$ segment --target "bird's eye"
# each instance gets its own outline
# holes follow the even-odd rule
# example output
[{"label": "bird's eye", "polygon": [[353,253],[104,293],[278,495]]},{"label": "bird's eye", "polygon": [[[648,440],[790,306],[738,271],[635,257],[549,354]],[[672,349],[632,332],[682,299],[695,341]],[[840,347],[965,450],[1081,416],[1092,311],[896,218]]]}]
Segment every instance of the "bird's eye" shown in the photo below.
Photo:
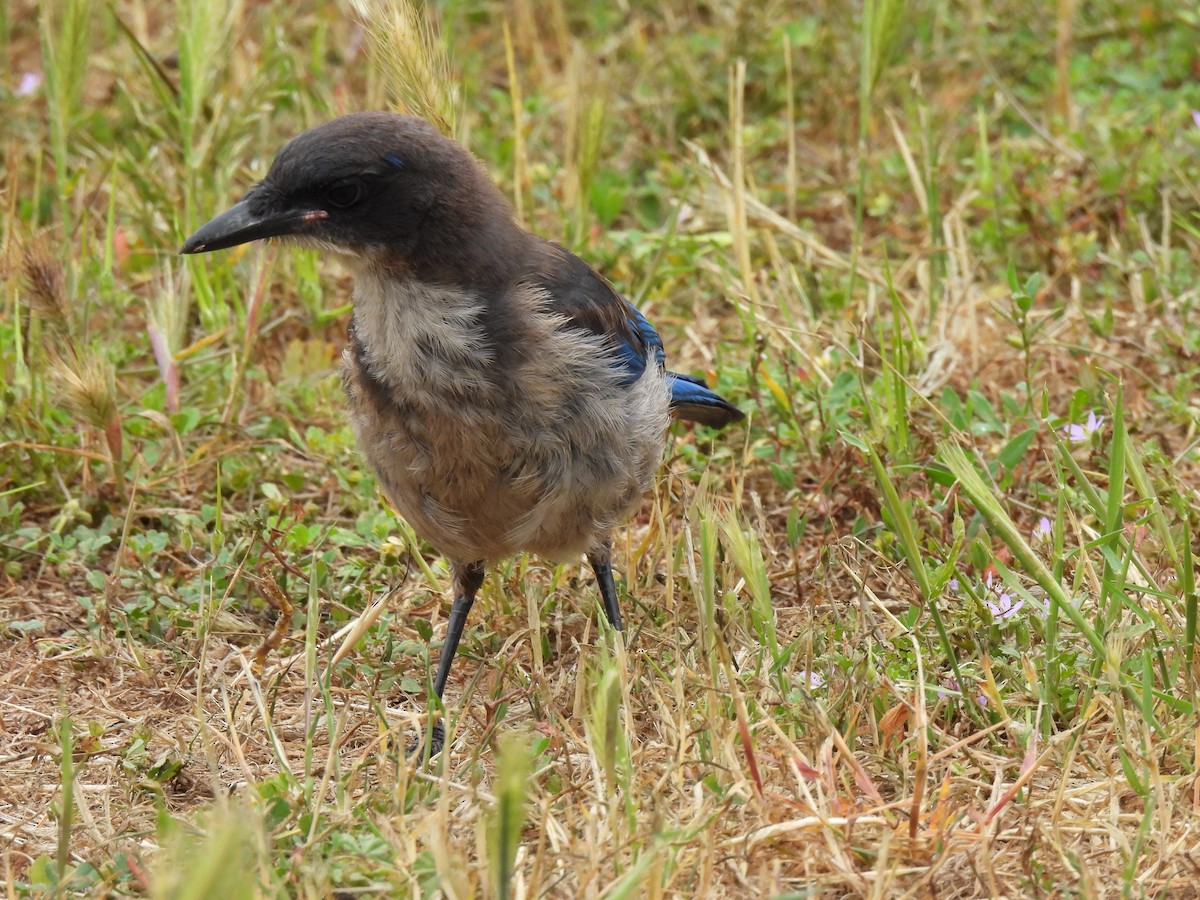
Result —
[{"label": "bird's eye", "polygon": [[358,181],[348,180],[335,183],[326,190],[326,198],[333,207],[346,208],[353,206],[362,198],[363,192],[362,186]]}]

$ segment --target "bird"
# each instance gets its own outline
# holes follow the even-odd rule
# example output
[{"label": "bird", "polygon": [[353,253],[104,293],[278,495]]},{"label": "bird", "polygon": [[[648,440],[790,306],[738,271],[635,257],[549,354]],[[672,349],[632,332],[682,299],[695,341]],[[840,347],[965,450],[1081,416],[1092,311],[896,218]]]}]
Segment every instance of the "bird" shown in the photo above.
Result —
[{"label": "bird", "polygon": [[[666,370],[663,340],[642,313],[581,258],[518,225],[507,199],[472,153],[422,118],[393,112],[358,112],[304,130],[282,147],[263,179],[183,242],[181,254],[206,253],[272,237],[339,257],[353,275],[352,314],[340,372],[354,432],[384,494],[417,534],[448,560],[454,596],[432,689],[441,705],[454,657],[487,565],[525,550],[554,562],[590,561],[608,622],[617,633],[624,629],[610,559],[613,531],[637,509],[663,457],[671,417],[720,428],[743,419],[743,412],[709,388],[702,379]],[[429,755],[442,750],[445,729],[439,717],[427,734]]]}]

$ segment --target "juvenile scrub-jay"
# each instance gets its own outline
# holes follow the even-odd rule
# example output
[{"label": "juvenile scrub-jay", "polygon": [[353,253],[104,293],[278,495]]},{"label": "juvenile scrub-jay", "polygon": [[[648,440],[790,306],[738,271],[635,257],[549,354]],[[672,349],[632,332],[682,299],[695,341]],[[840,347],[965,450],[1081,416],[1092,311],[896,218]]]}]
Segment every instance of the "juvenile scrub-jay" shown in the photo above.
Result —
[{"label": "juvenile scrub-jay", "polygon": [[[450,560],[455,595],[433,688],[441,699],[461,634],[488,562],[526,550],[559,562],[587,556],[597,579],[607,618],[615,630],[623,628],[610,562],[611,531],[638,507],[662,456],[669,416],[719,427],[744,418],[742,413],[695,378],[665,371],[662,340],[645,318],[588,265],[563,248],[527,232],[515,223],[508,202],[469,152],[422,119],[385,112],[347,115],[302,133],[282,148],[264,179],[233,206],[200,228],[180,249],[187,255],[277,236],[340,256],[354,274],[354,309],[342,372],[353,428],[387,496],[419,535]],[[444,735],[438,722],[430,751],[438,751]]]}]

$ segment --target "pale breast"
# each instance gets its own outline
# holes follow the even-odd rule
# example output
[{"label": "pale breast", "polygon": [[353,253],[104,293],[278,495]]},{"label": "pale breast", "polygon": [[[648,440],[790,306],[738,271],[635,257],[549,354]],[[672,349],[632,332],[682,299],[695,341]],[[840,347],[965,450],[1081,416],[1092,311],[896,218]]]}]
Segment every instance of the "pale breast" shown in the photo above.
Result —
[{"label": "pale breast", "polygon": [[566,327],[560,318],[546,313],[534,292],[511,298],[508,314],[522,316],[521,354],[507,354],[503,368],[484,328],[483,315],[495,313],[472,296],[417,284],[405,286],[403,296],[387,296],[393,284],[359,274],[351,344],[343,355],[345,384],[353,426],[387,496],[420,536],[452,559],[463,562],[501,558],[524,549],[560,561],[587,551],[635,508],[660,462],[668,416],[668,391],[662,375],[654,364],[633,386],[621,385],[598,338]]}]

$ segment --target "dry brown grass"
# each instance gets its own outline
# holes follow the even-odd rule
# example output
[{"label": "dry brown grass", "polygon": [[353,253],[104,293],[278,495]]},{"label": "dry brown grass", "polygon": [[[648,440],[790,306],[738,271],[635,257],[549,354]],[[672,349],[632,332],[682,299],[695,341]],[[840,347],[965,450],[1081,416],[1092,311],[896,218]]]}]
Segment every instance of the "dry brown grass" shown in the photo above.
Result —
[{"label": "dry brown grass", "polygon": [[[74,600],[43,585],[33,596],[8,591],[6,616],[37,615],[51,624],[37,640],[11,640],[0,645],[4,744],[3,834],[10,874],[56,848],[60,778],[55,722],[65,714],[75,724],[76,806],[73,847],[78,859],[124,857],[135,872],[154,871],[158,808],[181,814],[236,799],[290,771],[295,779],[279,793],[317,813],[317,823],[291,854],[295,889],[311,895],[333,889],[305,852],[322,854],[321,837],[367,817],[387,843],[390,890],[409,889],[429,847],[446,892],[470,897],[487,883],[479,811],[488,807],[496,734],[517,731],[550,739],[529,787],[529,823],[516,864],[516,895],[599,896],[623,873],[650,896],[747,896],[814,890],[833,896],[1024,896],[1031,882],[1068,884],[1085,896],[1116,896],[1128,848],[1147,816],[1138,891],[1184,897],[1197,893],[1195,778],[1158,771],[1150,811],[1121,775],[1118,698],[1099,694],[1074,724],[1045,742],[1009,718],[984,728],[959,719],[945,729],[945,698],[930,710],[914,704],[914,685],[893,683],[884,673],[856,672],[824,684],[825,700],[788,710],[781,728],[771,710],[783,700],[766,678],[753,676],[755,652],[728,622],[725,640],[739,669],[711,668],[696,611],[658,560],[642,559],[635,593],[661,620],[633,612],[620,680],[628,732],[630,783],[614,791],[588,729],[588,670],[603,652],[586,617],[567,611],[538,624],[553,648],[551,659],[536,663],[521,608],[522,585],[509,579],[503,588],[516,608],[505,613],[492,583],[478,613],[495,633],[491,658],[461,660],[450,701],[457,734],[444,766],[427,773],[401,761],[399,748],[411,737],[416,706],[405,701],[381,720],[378,711],[395,700],[362,682],[306,680],[303,654],[272,659],[263,673],[250,664],[253,640],[179,635],[166,646],[82,636],[85,623]],[[803,640],[834,617],[850,624],[845,641],[888,640],[913,589],[903,574],[851,538],[832,538],[771,563],[780,641]],[[178,773],[159,783],[130,749],[143,743],[146,760],[178,762]],[[746,486],[771,535],[776,503],[753,480]],[[838,505],[854,509],[856,498],[835,490],[818,514],[839,521]],[[332,636],[320,645],[318,675],[341,641]],[[547,573],[531,568],[525,590],[544,591]],[[397,800],[413,793],[423,798],[403,814]],[[401,609],[414,594],[409,585],[390,601]],[[589,586],[562,585],[571,598],[586,596]],[[911,805],[918,784],[926,796],[914,816]],[[925,748],[913,740],[918,728],[929,736]],[[1021,702],[1010,684],[1006,703]]]}]

